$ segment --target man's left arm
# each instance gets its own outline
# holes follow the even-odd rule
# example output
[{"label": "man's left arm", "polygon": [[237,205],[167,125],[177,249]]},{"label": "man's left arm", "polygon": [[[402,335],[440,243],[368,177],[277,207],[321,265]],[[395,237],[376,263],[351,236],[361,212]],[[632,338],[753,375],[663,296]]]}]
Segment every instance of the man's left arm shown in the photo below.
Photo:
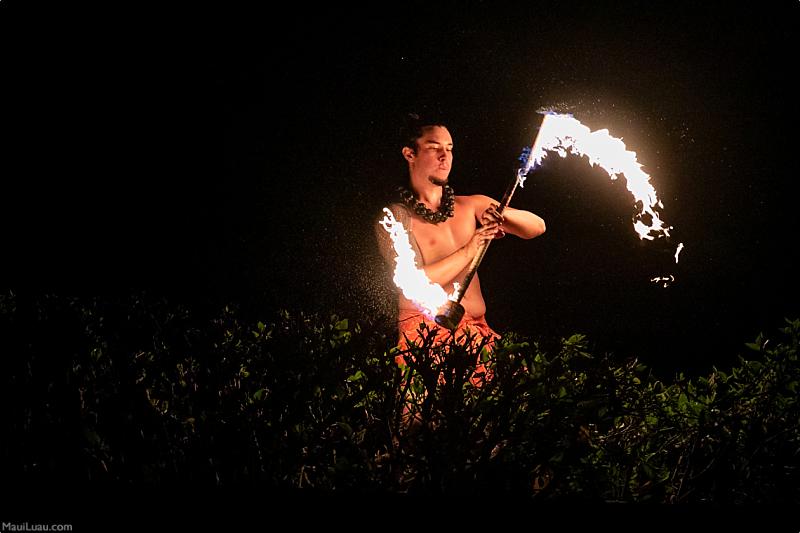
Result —
[{"label": "man's left arm", "polygon": [[482,225],[493,220],[500,218],[501,228],[504,232],[512,234],[524,239],[530,239],[538,236],[545,232],[546,228],[544,220],[540,217],[531,212],[508,207],[504,209],[502,215],[498,215],[497,210],[499,202],[485,195],[472,195],[471,199],[475,208],[476,221]]}]

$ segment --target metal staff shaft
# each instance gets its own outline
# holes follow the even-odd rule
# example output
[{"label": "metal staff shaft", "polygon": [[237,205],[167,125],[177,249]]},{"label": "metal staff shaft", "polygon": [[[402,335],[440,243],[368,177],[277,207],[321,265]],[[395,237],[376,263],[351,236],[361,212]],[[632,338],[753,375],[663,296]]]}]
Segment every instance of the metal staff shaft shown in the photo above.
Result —
[{"label": "metal staff shaft", "polygon": [[[436,323],[450,330],[455,330],[463,317],[465,310],[460,303],[480,264],[488,248],[492,241],[490,240],[485,242],[479,247],[478,251],[468,267],[464,278],[459,288],[459,293],[457,299],[449,301],[439,309],[435,318]],[[522,170],[519,170],[513,180],[506,189],[499,206],[497,210],[501,214],[508,205],[519,183],[519,176]]]}]

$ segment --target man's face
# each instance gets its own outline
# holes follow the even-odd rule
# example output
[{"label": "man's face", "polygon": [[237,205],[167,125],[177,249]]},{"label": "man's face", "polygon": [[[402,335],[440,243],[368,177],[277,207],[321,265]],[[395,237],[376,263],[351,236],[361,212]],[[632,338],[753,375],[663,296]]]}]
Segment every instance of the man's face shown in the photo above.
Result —
[{"label": "man's face", "polygon": [[417,141],[417,150],[412,162],[412,170],[415,174],[422,175],[438,185],[443,185],[447,183],[453,160],[453,141],[447,128],[440,126],[434,126],[426,129]]}]

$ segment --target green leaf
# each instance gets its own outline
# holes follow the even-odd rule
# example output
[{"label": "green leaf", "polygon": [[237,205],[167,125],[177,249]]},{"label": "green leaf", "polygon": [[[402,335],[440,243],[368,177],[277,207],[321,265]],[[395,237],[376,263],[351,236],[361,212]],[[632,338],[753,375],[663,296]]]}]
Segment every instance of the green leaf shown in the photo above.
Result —
[{"label": "green leaf", "polygon": [[356,373],[348,377],[347,380],[349,382],[354,382],[360,380],[365,377],[365,374],[360,370],[359,369]]},{"label": "green leaf", "polygon": [[585,339],[585,335],[581,334],[574,334],[565,340],[565,344],[572,345],[579,345],[583,343]]},{"label": "green leaf", "polygon": [[503,346],[501,347],[508,352],[518,352],[530,345],[526,342],[521,342],[523,343],[514,343]]}]

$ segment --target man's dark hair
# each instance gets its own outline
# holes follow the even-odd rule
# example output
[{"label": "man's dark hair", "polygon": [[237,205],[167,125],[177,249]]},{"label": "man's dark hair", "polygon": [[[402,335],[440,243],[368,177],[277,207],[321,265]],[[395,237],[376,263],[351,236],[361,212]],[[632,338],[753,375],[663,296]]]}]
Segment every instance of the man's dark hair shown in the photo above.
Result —
[{"label": "man's dark hair", "polygon": [[425,131],[429,128],[438,126],[443,127],[447,127],[438,113],[429,113],[425,115],[413,112],[405,114],[404,122],[400,132],[400,139],[403,147],[408,147],[416,152],[418,148],[417,140],[422,137]]}]

